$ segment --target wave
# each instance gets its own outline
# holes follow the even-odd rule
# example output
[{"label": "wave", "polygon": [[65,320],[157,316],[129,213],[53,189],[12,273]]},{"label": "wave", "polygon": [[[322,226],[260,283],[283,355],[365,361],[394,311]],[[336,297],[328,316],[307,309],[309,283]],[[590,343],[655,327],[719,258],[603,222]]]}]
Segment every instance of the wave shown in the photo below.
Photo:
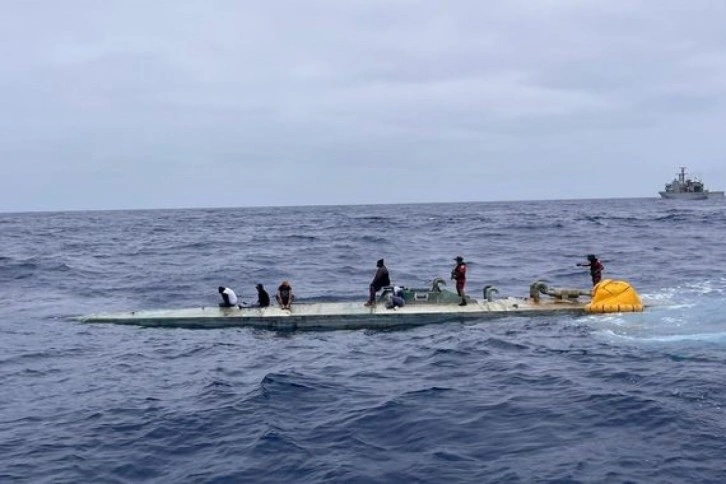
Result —
[{"label": "wave", "polygon": [[486,339],[482,344],[490,348],[495,348],[499,350],[516,351],[528,350],[530,347],[524,344],[514,343],[510,341],[498,338],[491,337]]},{"label": "wave", "polygon": [[259,385],[261,393],[267,399],[274,397],[274,398],[283,400],[290,396],[294,395],[294,399],[304,398],[304,394],[313,394],[323,389],[331,387],[330,385],[315,379],[298,374],[292,373],[268,373],[263,378]]},{"label": "wave", "polygon": [[680,334],[676,334],[656,336],[637,336],[637,337],[609,332],[612,336],[633,341],[645,342],[668,343],[674,343],[696,341],[700,342],[715,343],[721,345],[726,344],[726,329],[722,332],[714,333],[702,333]]},{"label": "wave", "polygon": [[353,216],[349,219],[359,222],[386,222],[394,220],[394,218],[385,216]]},{"label": "wave", "polygon": [[287,243],[312,242],[319,241],[320,237],[312,235],[298,234],[290,234],[273,233],[269,234],[257,234],[250,239],[250,243],[257,244],[263,243],[264,244],[274,243],[283,245]]},{"label": "wave", "polygon": [[384,244],[388,243],[388,239],[381,236],[365,235],[359,238],[360,241],[364,243],[379,244]]},{"label": "wave", "polygon": [[702,213],[679,212],[675,213],[670,213],[659,217],[655,217],[652,221],[661,223],[665,222],[670,223],[685,223],[714,224],[726,221],[726,216],[722,213]]},{"label": "wave", "polygon": [[35,276],[42,275],[45,277],[53,277],[54,274],[59,273],[76,272],[80,274],[85,270],[75,268],[69,263],[64,261],[59,258],[49,257],[34,257],[27,259],[17,259],[6,257],[0,260],[0,280],[4,280],[8,281],[31,278]]}]

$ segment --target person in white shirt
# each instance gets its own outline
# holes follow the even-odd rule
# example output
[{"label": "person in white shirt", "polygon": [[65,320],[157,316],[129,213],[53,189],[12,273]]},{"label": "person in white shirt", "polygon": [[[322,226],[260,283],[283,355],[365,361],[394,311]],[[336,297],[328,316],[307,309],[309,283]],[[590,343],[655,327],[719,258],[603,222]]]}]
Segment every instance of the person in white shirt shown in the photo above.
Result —
[{"label": "person in white shirt", "polygon": [[232,289],[226,287],[220,286],[218,290],[224,302],[220,302],[219,305],[221,307],[232,307],[236,306],[238,299],[235,293]]}]

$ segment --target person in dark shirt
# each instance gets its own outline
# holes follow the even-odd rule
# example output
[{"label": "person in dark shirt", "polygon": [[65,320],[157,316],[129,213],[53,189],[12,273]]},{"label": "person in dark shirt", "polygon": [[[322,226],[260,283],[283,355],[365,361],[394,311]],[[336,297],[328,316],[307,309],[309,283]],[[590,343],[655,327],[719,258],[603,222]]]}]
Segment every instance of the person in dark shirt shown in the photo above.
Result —
[{"label": "person in dark shirt", "polygon": [[456,289],[457,293],[461,298],[460,306],[463,306],[467,305],[465,292],[466,278],[466,272],[467,268],[466,264],[461,256],[457,256],[455,260],[457,264],[451,273],[451,279],[454,279],[456,282]]},{"label": "person in dark shirt", "polygon": [[276,295],[276,299],[282,310],[283,309],[291,309],[291,305],[294,300],[294,295],[290,283],[286,280],[279,285]]},{"label": "person in dark shirt", "polygon": [[588,263],[578,263],[576,266],[589,267],[593,286],[597,284],[601,281],[602,272],[604,268],[603,264],[599,261],[595,255],[591,254],[587,256]]},{"label": "person in dark shirt", "polygon": [[386,267],[384,263],[384,259],[379,259],[377,262],[377,270],[373,280],[369,287],[369,296],[368,300],[365,304],[365,306],[375,306],[375,301],[376,293],[383,288],[391,285],[388,269]]},{"label": "person in dark shirt", "polygon": [[257,284],[256,287],[258,294],[258,306],[262,308],[270,306],[270,297],[264,288],[263,284]]}]

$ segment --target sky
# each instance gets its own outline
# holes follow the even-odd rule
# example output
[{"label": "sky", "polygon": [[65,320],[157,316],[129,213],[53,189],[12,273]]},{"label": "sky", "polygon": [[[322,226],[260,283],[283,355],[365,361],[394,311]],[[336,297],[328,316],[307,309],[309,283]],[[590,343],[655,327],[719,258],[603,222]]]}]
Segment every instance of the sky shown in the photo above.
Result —
[{"label": "sky", "polygon": [[59,210],[318,205],[635,197],[655,197],[682,165],[705,180],[708,189],[726,189],[726,2],[719,0],[504,0],[269,0],[262,2],[239,0],[7,0],[0,3],[0,212]]}]

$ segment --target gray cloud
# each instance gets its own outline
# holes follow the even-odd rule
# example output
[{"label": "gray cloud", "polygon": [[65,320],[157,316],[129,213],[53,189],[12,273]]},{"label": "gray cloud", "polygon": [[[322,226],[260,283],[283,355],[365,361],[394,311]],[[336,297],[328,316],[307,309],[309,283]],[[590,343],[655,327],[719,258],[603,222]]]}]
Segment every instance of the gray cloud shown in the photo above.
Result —
[{"label": "gray cloud", "polygon": [[0,122],[0,210],[320,204],[639,196],[652,196],[682,163],[699,172],[714,189],[726,188],[723,127],[726,123],[726,30],[722,26],[726,5],[708,1],[633,1],[587,2],[560,0],[494,2],[354,1],[191,2],[77,1],[7,2],[0,7]]}]

